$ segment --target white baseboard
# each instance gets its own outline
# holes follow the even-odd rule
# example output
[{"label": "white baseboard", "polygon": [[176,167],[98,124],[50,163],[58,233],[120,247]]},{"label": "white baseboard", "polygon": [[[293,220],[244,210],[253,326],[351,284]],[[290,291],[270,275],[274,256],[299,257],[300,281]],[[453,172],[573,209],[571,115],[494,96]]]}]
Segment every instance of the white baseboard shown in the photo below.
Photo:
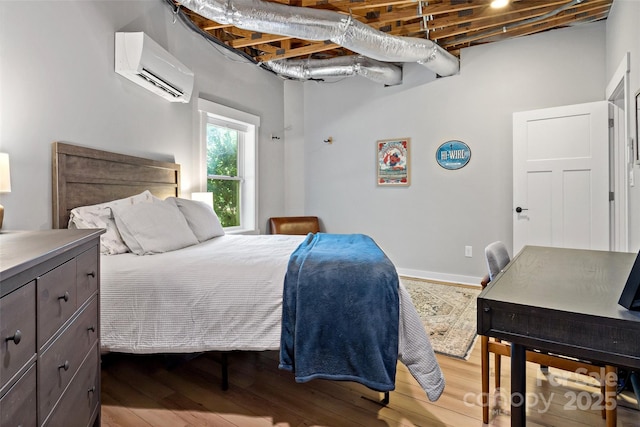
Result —
[{"label": "white baseboard", "polygon": [[458,275],[434,272],[418,270],[397,268],[398,275],[442,282],[455,283],[476,286],[480,288],[480,284],[482,277],[467,276],[463,275]]}]

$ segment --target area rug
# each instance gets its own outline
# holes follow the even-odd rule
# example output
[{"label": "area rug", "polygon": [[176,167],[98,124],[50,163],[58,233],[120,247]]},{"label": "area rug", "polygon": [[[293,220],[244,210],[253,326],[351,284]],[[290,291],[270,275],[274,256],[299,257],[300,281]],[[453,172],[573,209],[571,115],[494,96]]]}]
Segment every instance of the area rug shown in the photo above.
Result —
[{"label": "area rug", "polygon": [[436,353],[466,360],[469,356],[476,340],[476,328],[477,322],[476,303],[477,297],[481,290],[469,287],[437,283],[416,279],[401,277],[400,279],[408,291],[430,337],[433,348]]}]

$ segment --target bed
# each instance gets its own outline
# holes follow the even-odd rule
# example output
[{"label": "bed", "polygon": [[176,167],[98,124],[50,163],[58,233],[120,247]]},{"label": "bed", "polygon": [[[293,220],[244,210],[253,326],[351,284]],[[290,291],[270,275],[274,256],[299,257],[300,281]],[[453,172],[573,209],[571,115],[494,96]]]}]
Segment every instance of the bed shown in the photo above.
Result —
[{"label": "bed", "polygon": [[[106,237],[117,230],[130,250],[114,250],[108,239],[101,243],[100,293],[101,345],[103,352],[142,353],[185,353],[280,350],[280,369],[291,370],[299,383],[316,378],[357,381],[375,390],[387,393],[394,388],[396,362],[404,363],[432,401],[438,400],[443,390],[445,382],[427,335],[408,294],[397,278],[395,268],[369,236],[316,233],[307,236],[289,235],[230,235],[215,226],[211,229],[195,228],[198,216],[191,216],[194,203],[180,197],[180,168],[178,164],[125,155],[58,142],[52,144],[52,183],[53,227],[107,228]],[[179,244],[178,227],[164,227],[162,233],[147,233],[146,238],[164,249],[149,253],[143,232],[129,230],[132,223],[160,223],[164,220],[144,220],[150,211],[175,212],[174,205],[183,215],[197,240]],[[325,275],[343,262],[342,249],[351,246],[365,259],[369,251],[380,271],[375,280],[383,282],[380,286],[355,286],[360,281],[371,281],[364,272],[372,268],[366,264],[344,270],[355,273],[345,282]],[[323,317],[316,306],[305,312],[304,298],[311,300],[310,306],[338,304],[332,286],[336,286],[336,292],[346,292],[349,286],[355,289],[358,298],[349,298],[349,308],[334,307],[332,315]],[[107,205],[118,223],[81,222],[86,208]],[[310,349],[300,344],[305,333],[314,338],[327,333],[317,328],[339,329],[342,338]],[[305,353],[318,358],[323,371],[302,371],[314,363],[306,363]],[[376,341],[375,351],[362,351],[358,341],[365,333],[370,335],[363,339]],[[378,322],[361,321],[356,314],[368,315],[376,312]],[[353,372],[334,372],[334,365],[342,365],[357,370]],[[303,276],[302,271],[315,263],[319,269]],[[312,304],[319,298],[326,298],[322,304]]]}]

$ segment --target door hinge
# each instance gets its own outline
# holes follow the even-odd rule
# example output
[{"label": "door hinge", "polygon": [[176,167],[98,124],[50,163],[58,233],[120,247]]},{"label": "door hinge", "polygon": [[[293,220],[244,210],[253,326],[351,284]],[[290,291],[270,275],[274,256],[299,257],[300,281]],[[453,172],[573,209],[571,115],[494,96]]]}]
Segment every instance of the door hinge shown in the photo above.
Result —
[{"label": "door hinge", "polygon": [[609,201],[614,201],[615,199],[614,195],[616,194],[613,192],[609,192]]},{"label": "door hinge", "polygon": [[614,126],[614,119],[610,118],[608,119],[609,121],[609,128],[613,128]]}]

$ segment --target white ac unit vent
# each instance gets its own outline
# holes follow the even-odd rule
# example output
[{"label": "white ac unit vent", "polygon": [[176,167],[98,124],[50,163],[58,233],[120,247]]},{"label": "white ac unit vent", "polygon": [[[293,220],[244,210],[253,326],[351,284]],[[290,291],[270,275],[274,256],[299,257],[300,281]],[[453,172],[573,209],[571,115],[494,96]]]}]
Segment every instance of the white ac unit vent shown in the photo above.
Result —
[{"label": "white ac unit vent", "polygon": [[115,71],[126,78],[172,102],[189,103],[194,83],[194,73],[143,32],[115,32]]}]

